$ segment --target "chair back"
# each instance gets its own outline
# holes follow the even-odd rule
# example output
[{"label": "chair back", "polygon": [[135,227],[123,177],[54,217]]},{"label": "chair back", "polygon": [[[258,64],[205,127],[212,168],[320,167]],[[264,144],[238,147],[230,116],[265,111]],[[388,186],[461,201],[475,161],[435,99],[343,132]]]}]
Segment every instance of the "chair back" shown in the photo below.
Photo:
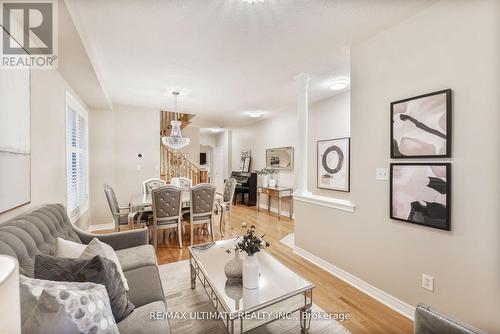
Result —
[{"label": "chair back", "polygon": [[104,184],[104,190],[111,212],[116,225],[117,223],[118,225],[119,217],[119,207],[114,190],[110,185]]},{"label": "chair back", "polygon": [[152,178],[143,182],[143,193],[144,195],[148,195],[151,194],[152,190],[159,188],[167,184],[166,183],[164,180],[163,180],[156,178]]},{"label": "chair back", "polygon": [[192,186],[192,180],[187,178],[181,177],[171,178],[171,184],[180,188],[189,190]]},{"label": "chair back", "polygon": [[166,185],[156,189],[152,189],[152,199],[153,221],[153,226],[155,227],[163,222],[173,222],[177,223],[177,221],[181,216],[181,211],[182,189],[178,187],[170,185]]},{"label": "chair back", "polygon": [[235,178],[231,178],[227,180],[226,181],[224,185],[223,200],[224,203],[232,203],[235,191],[236,185],[237,182]]},{"label": "chair back", "polygon": [[191,188],[190,193],[190,213],[193,220],[196,217],[209,216],[213,215],[213,213],[215,202],[216,187],[214,185],[203,183]]}]

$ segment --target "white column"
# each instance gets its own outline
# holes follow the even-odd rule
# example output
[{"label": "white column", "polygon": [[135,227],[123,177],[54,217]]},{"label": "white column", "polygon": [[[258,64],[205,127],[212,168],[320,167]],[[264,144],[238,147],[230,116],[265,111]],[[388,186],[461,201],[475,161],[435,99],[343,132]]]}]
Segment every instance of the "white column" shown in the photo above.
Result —
[{"label": "white column", "polygon": [[295,77],[297,88],[297,123],[298,143],[295,157],[294,158],[296,169],[295,167],[296,183],[296,189],[295,194],[301,196],[306,196],[311,194],[308,187],[308,116],[308,95],[309,75],[305,73],[301,73]]}]

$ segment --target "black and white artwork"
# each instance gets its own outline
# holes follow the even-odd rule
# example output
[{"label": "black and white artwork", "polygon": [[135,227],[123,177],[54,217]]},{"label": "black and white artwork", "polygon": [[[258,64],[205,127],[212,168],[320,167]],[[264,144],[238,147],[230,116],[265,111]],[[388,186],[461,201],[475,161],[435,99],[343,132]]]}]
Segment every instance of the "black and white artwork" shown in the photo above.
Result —
[{"label": "black and white artwork", "polygon": [[336,139],[318,141],[317,146],[317,163],[318,167],[317,184],[318,188],[336,190],[348,192],[350,191],[350,138],[340,138]]},{"label": "black and white artwork", "polygon": [[31,160],[30,137],[30,69],[17,69],[15,70],[2,70],[0,77],[0,213],[31,202]]},{"label": "black and white artwork", "polygon": [[390,217],[394,219],[435,228],[446,230],[450,230],[450,202],[451,163],[414,163],[402,164],[392,163],[390,173]]},{"label": "black and white artwork", "polygon": [[391,158],[426,158],[451,157],[451,90],[447,89],[398,101],[391,103]]},{"label": "black and white artwork", "polygon": [[278,148],[272,148],[266,149],[266,167],[286,171],[293,171],[294,153],[293,147],[280,147]]}]

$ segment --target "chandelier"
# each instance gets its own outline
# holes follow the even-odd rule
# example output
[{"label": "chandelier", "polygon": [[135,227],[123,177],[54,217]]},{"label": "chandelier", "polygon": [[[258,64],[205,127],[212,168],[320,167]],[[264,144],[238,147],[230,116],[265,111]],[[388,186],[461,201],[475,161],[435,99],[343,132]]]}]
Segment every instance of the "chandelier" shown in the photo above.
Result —
[{"label": "chandelier", "polygon": [[[180,149],[190,144],[190,139],[182,137],[181,130],[181,122],[176,120],[171,121],[171,127],[172,125],[170,136],[166,136],[162,137],[162,144],[175,150]],[[174,96],[174,113],[177,114],[177,98],[180,93],[177,91],[171,92]]]}]

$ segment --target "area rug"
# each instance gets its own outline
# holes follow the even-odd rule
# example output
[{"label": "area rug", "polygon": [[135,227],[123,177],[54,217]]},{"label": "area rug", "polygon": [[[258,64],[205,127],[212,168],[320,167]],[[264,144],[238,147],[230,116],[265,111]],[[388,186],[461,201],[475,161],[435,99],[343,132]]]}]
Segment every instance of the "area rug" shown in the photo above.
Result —
[{"label": "area rug", "polygon": [[[190,287],[190,270],[188,261],[183,261],[170,264],[162,265],[159,268],[161,278],[167,300],[168,312],[190,313],[197,312],[216,312],[201,284],[197,280],[197,288],[193,290]],[[201,333],[206,334],[228,333],[222,320],[216,320],[198,319],[192,320],[190,316],[182,320],[180,316],[179,319],[170,319],[170,323],[173,333],[178,334],[186,333],[193,334]],[[301,333],[299,321],[291,320],[278,320],[254,330],[248,333],[255,334],[282,334]],[[350,334],[340,323],[331,319],[326,320],[312,320],[309,334]],[[314,304],[311,312],[324,312]]]}]

